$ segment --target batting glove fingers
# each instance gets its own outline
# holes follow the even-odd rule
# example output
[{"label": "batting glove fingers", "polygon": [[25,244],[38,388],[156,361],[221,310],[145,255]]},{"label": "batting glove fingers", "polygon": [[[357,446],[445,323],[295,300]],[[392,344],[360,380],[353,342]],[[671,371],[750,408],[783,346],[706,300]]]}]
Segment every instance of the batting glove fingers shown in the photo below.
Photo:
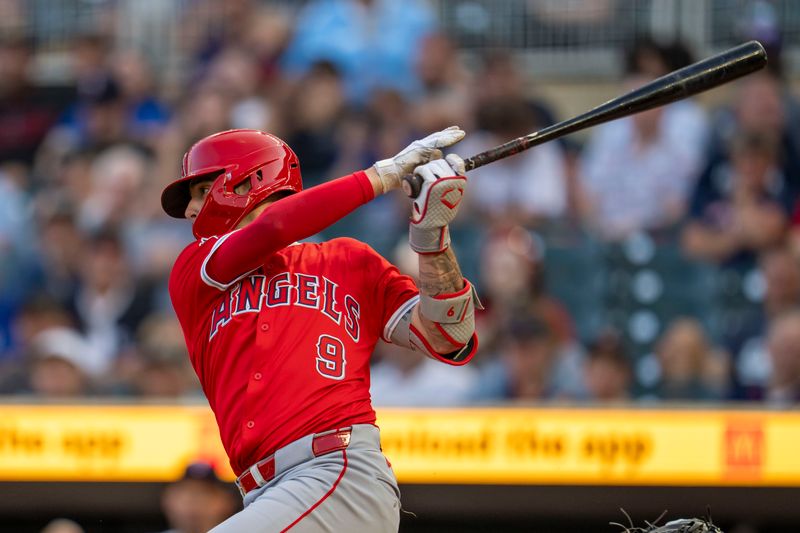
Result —
[{"label": "batting glove fingers", "polygon": [[394,157],[376,162],[374,167],[382,183],[384,192],[399,188],[403,177],[412,173],[415,168],[430,161],[438,159],[442,157],[441,149],[452,145],[460,141],[466,133],[457,126],[451,126],[441,131],[433,133],[422,139],[414,141]]}]

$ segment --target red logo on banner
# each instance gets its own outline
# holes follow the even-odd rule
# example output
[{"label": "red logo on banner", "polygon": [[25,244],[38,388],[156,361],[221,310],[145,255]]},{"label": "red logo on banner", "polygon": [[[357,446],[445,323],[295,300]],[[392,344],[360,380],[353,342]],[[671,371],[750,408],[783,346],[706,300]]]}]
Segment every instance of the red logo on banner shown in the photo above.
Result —
[{"label": "red logo on banner", "polygon": [[740,478],[757,478],[764,464],[765,457],[763,428],[760,422],[749,422],[747,423],[729,423],[725,433],[724,453],[725,467],[729,476]]}]

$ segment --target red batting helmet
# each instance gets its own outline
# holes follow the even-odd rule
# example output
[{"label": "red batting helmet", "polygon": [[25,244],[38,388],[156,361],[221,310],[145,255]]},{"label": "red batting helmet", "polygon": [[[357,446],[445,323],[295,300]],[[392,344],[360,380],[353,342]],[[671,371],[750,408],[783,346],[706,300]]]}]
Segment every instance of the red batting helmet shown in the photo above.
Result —
[{"label": "red batting helmet", "polygon": [[[255,207],[272,194],[279,191],[299,192],[303,189],[298,157],[285,142],[275,136],[256,130],[237,129],[213,134],[195,143],[184,156],[181,176],[162,191],[161,202],[165,212],[174,218],[184,218],[186,208],[191,198],[189,188],[191,181],[200,178],[215,179],[193,226],[193,234],[198,238],[224,234],[231,230]],[[250,189],[240,194],[234,190],[249,179]]]}]

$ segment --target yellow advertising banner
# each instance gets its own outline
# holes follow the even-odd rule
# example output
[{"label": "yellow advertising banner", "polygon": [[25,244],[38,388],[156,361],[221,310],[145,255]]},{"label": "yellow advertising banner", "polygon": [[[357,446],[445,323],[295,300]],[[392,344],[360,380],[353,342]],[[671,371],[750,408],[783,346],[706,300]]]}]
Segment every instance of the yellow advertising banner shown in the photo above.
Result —
[{"label": "yellow advertising banner", "polygon": [[109,405],[85,406],[40,406],[0,405],[0,481],[161,481],[178,479],[189,461],[206,460],[220,467],[220,472],[230,472],[213,415],[207,406],[131,406]]},{"label": "yellow advertising banner", "polygon": [[404,411],[384,410],[379,416],[384,451],[393,463],[398,477],[405,483],[461,483],[530,484],[800,486],[800,413],[729,411],[597,410],[583,409],[482,409],[478,410]]},{"label": "yellow advertising banner", "polygon": [[[800,413],[755,411],[498,408],[494,409],[381,409],[378,415],[383,447],[401,483],[466,484],[707,485],[716,486],[800,486]],[[179,477],[186,463],[200,459],[214,463],[223,477],[232,479],[212,415],[206,406],[36,406],[0,404],[0,481],[169,481]]]}]

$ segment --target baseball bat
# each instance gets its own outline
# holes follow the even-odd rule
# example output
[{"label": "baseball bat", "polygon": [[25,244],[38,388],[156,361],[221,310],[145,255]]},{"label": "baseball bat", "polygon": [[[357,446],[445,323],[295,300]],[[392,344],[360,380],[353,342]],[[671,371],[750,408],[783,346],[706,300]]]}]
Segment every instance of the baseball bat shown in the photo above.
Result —
[{"label": "baseball bat", "polygon": [[[487,150],[464,160],[466,170],[469,171],[544,143],[593,126],[671,103],[703,92],[751,73],[764,67],[767,61],[767,55],[762,45],[756,41],[750,41],[665,75],[637,89],[611,100],[577,116]],[[412,198],[417,198],[423,181],[418,175],[404,177],[403,190]]]}]

